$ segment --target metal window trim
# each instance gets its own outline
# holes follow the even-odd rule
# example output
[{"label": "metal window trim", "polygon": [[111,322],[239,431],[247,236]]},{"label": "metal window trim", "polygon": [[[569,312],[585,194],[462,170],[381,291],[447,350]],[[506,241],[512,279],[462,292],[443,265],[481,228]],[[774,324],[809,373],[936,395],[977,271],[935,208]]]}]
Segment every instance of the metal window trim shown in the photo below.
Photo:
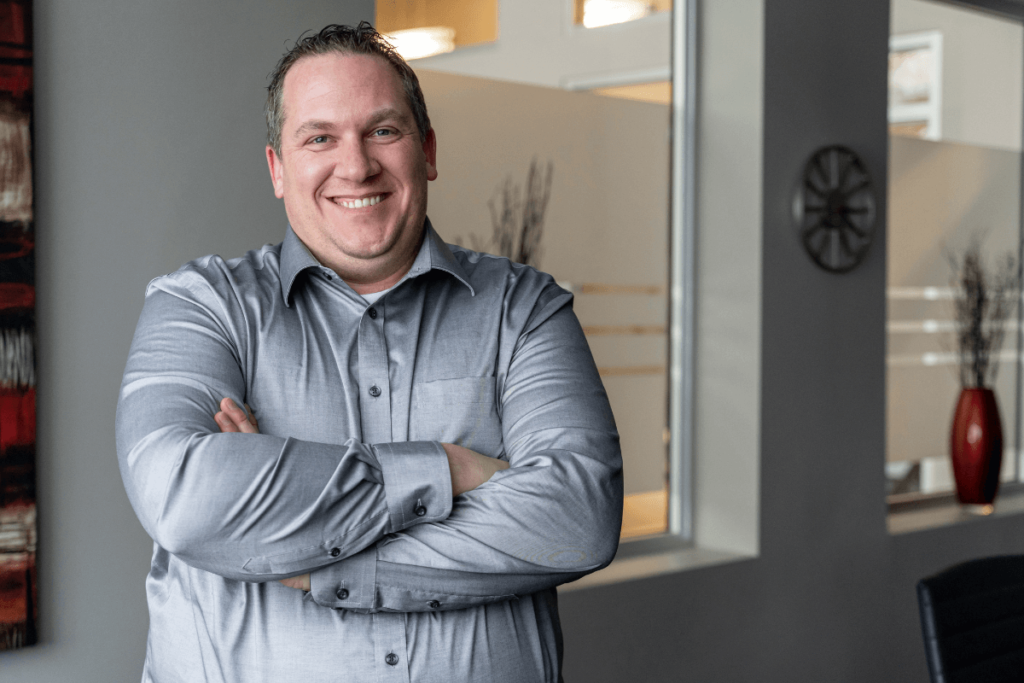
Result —
[{"label": "metal window trim", "polygon": [[670,238],[671,272],[669,304],[670,348],[668,419],[669,431],[669,534],[692,542],[694,526],[693,512],[693,427],[695,284],[695,197],[697,69],[698,45],[698,0],[677,0],[672,11],[672,87],[670,196],[671,200]]}]

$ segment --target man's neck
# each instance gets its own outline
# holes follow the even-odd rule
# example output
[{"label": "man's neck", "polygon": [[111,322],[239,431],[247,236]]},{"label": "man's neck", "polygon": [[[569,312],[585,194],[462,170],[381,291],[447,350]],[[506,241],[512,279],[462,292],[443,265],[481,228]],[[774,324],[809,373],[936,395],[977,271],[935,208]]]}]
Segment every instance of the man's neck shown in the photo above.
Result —
[{"label": "man's neck", "polygon": [[367,273],[360,273],[351,268],[342,268],[319,257],[300,237],[299,240],[318,264],[332,270],[358,294],[362,295],[378,292],[392,288],[409,272],[419,253],[426,235],[425,225],[419,239],[403,260],[396,265],[394,261],[385,260],[376,270],[369,269]]},{"label": "man's neck", "polygon": [[419,253],[427,233],[424,229],[415,246],[397,268],[386,268],[392,272],[381,278],[375,278],[368,280],[362,280],[355,277],[346,277],[339,272],[339,276],[358,294],[362,295],[386,290],[393,287],[409,272]]}]

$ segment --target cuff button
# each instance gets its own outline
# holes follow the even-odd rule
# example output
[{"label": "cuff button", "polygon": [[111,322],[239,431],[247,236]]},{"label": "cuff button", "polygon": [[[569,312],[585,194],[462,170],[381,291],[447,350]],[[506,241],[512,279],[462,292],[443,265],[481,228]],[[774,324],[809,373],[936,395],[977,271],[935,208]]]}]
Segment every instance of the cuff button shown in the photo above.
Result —
[{"label": "cuff button", "polygon": [[440,601],[434,600],[430,600],[427,604],[431,609],[435,609],[439,608],[441,605]]},{"label": "cuff button", "polygon": [[385,662],[389,665],[394,666],[398,663],[399,659],[397,655],[393,653],[388,653],[385,658]]},{"label": "cuff button", "polygon": [[337,591],[336,595],[339,600],[346,600],[349,596],[349,590],[342,588]]},{"label": "cuff button", "polygon": [[414,511],[417,516],[421,517],[427,514],[427,509],[423,506],[421,505],[416,507]]},{"label": "cuff button", "polygon": [[338,557],[341,553],[340,549],[336,547],[330,550],[330,553],[331,557]]}]

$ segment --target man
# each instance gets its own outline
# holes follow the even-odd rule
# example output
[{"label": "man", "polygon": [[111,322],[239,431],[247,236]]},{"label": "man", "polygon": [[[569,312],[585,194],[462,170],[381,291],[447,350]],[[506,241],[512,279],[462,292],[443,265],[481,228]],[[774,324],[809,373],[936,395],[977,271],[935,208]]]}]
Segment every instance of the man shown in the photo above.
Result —
[{"label": "man", "polygon": [[560,681],[561,641],[554,587],[608,564],[615,552],[621,515],[621,460],[611,411],[568,295],[547,275],[503,259],[444,245],[426,218],[427,182],[436,178],[436,142],[415,74],[368,24],[330,27],[299,41],[278,65],[269,90],[267,157],[275,192],[284,202],[290,225],[284,240],[231,261],[206,256],[150,283],[123,379],[117,422],[119,464],[131,503],[156,544],[147,585],[150,629],[143,680],[159,682],[478,681]]}]

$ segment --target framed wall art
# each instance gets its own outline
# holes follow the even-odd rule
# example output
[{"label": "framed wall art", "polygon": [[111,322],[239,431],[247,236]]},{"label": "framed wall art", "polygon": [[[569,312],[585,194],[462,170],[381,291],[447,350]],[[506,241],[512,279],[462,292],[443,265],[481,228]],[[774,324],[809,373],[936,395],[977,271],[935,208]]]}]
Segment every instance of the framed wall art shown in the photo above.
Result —
[{"label": "framed wall art", "polygon": [[935,140],[941,139],[943,37],[940,31],[924,32],[891,36],[889,50],[889,100],[888,117],[891,134]]},{"label": "framed wall art", "polygon": [[36,436],[35,308],[33,180],[32,147],[33,82],[31,16],[32,0],[0,0],[0,650],[9,650],[33,644],[37,641],[35,448]]}]

